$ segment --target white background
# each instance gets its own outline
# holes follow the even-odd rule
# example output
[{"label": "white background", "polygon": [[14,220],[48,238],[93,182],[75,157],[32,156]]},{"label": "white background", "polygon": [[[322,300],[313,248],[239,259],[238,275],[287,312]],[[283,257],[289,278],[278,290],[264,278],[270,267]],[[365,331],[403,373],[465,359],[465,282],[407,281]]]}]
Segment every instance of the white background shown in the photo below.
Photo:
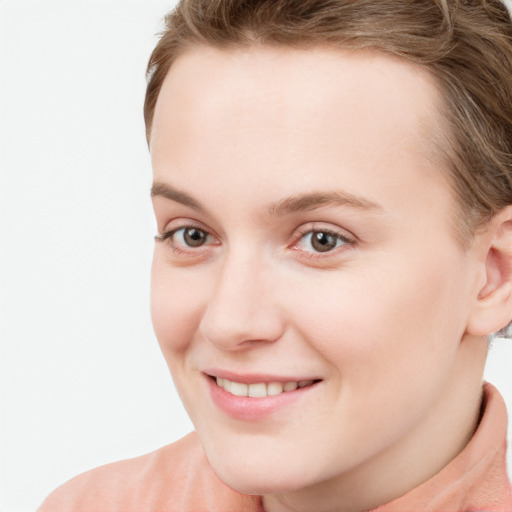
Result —
[{"label": "white background", "polygon": [[[0,439],[0,512],[24,512],[34,510],[48,492],[75,474],[104,463],[145,453],[184,435],[192,428],[176,395],[152,330],[149,315],[149,272],[154,230],[149,199],[151,174],[142,118],[145,66],[164,14],[175,4],[172,0],[0,0]],[[512,412],[512,342],[497,343],[490,356],[487,378],[498,385]]]}]

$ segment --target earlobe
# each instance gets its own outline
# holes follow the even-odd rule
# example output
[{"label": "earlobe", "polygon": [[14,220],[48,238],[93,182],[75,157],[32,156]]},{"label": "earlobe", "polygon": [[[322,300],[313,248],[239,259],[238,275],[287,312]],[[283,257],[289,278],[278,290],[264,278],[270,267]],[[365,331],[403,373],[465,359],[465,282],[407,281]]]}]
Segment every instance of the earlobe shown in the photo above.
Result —
[{"label": "earlobe", "polygon": [[487,240],[486,255],[484,261],[485,282],[479,291],[472,314],[467,326],[467,332],[475,336],[487,336],[505,327],[512,320],[512,205],[497,214],[490,222],[486,231],[490,235],[484,238]]}]

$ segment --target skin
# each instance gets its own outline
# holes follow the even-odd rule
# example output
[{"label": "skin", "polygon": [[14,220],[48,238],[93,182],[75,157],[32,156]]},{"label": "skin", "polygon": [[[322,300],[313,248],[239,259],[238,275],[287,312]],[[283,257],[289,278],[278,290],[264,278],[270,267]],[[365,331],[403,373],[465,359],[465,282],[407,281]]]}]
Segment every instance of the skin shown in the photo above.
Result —
[{"label": "skin", "polygon": [[[165,81],[157,103],[150,145],[155,184],[153,200],[159,234],[176,233],[156,241],[152,273],[152,312],[155,331],[178,390],[216,474],[231,487],[241,493],[263,495],[265,511],[362,511],[389,502],[430,478],[459,453],[471,437],[478,419],[483,368],[487,347],[483,333],[469,329],[485,283],[490,234],[478,235],[468,248],[462,249],[454,234],[454,201],[443,164],[429,144],[429,135],[443,130],[436,84],[428,73],[403,61],[377,53],[316,48],[312,50],[255,47],[222,51],[209,48],[194,48],[177,59]],[[229,417],[212,402],[204,373],[213,368],[244,374],[294,375],[322,379],[319,384],[277,413],[255,422]],[[308,236],[312,232],[333,232],[336,248],[319,253]],[[206,235],[203,245],[190,247],[179,228],[194,226]],[[311,193],[323,194],[300,202],[287,199]]]}]

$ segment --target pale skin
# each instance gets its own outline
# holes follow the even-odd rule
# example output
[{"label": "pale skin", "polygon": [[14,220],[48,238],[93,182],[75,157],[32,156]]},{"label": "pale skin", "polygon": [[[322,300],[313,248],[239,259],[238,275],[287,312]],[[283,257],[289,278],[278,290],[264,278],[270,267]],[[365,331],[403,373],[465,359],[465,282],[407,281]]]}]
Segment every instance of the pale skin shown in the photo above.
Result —
[{"label": "pale skin", "polygon": [[[375,52],[349,52],[330,48],[300,49],[252,47],[221,51],[204,47],[191,49],[175,61],[158,98],[150,143],[155,182],[153,200],[160,239],[156,240],[152,276],[152,312],[155,331],[182,400],[198,433],[212,468],[225,483],[241,493],[262,495],[265,511],[360,512],[391,501],[433,476],[462,450],[473,434],[479,414],[483,368],[487,351],[486,336],[510,321],[511,211],[505,208],[464,248],[455,235],[455,205],[443,161],[429,142],[429,135],[443,129],[437,85],[428,73],[406,62]],[[315,379],[316,384],[299,399],[268,416],[252,421],[231,417],[213,403],[207,387],[218,368],[239,375],[252,374]],[[324,244],[313,243],[312,233]]]}]

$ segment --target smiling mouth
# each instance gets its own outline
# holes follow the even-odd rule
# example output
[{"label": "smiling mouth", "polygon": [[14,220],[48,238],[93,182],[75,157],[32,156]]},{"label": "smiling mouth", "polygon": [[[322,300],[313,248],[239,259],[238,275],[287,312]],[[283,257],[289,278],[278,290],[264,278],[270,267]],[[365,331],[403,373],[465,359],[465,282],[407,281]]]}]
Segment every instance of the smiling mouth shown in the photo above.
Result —
[{"label": "smiling mouth", "polygon": [[227,379],[216,377],[215,381],[217,385],[227,392],[235,396],[258,398],[262,398],[270,396],[275,396],[311,386],[320,380],[307,380],[283,382],[268,382],[252,383],[250,384],[232,381]]}]

